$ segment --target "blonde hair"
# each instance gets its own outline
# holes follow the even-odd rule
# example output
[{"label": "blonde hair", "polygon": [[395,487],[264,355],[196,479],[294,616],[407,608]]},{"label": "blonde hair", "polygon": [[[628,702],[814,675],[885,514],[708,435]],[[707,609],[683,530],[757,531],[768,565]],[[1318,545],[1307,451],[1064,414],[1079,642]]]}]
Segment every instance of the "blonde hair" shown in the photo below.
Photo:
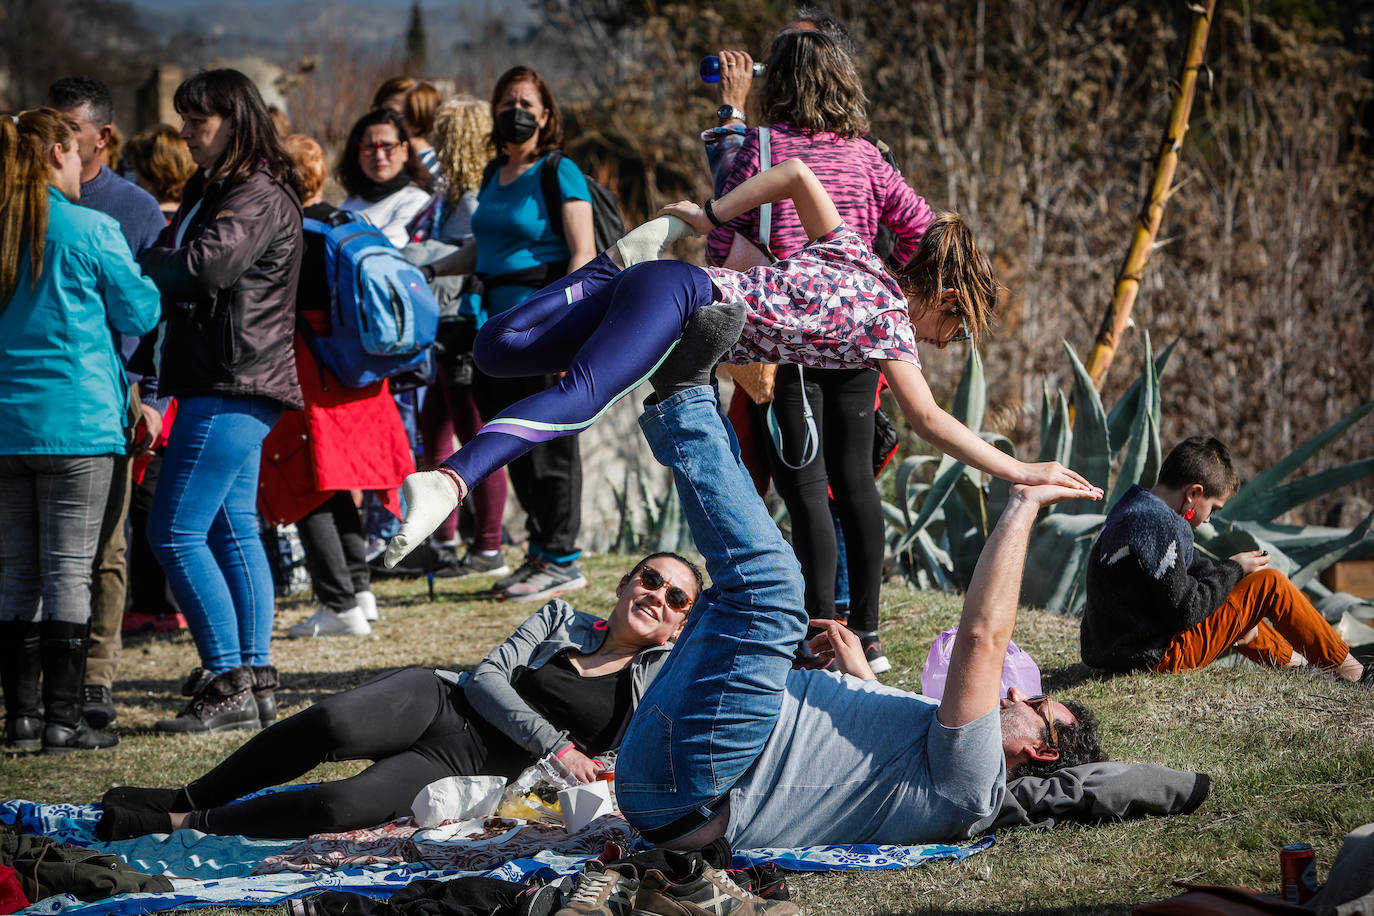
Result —
[{"label": "blonde hair", "polygon": [[434,119],[435,148],[441,173],[448,182],[448,194],[454,200],[467,190],[477,190],[486,164],[494,154],[490,141],[492,122],[489,105],[471,95],[460,95],[440,106]]},{"label": "blonde hair", "polygon": [[295,162],[301,178],[302,188],[302,203],[309,201],[321,192],[327,176],[328,168],[325,155],[319,143],[312,138],[303,134],[295,133],[284,137],[283,144],[287,152]]},{"label": "blonde hair", "polygon": [[53,147],[70,148],[75,156],[74,136],[66,120],[56,109],[44,108],[22,112],[16,119],[0,115],[0,162],[6,165],[0,172],[0,310],[7,306],[15,293],[24,253],[27,248],[31,271],[31,281],[35,286],[43,267],[44,247],[49,213],[48,186],[53,176],[48,156]]},{"label": "blonde hair", "polygon": [[945,289],[952,289],[958,292],[957,312],[964,319],[975,342],[981,341],[991,326],[996,306],[996,298],[1000,285],[995,279],[989,260],[977,246],[971,231],[957,212],[941,211],[926,230],[915,253],[902,269],[894,273],[908,300],[913,316],[934,306]]},{"label": "blonde hair", "polygon": [[129,140],[125,147],[124,155],[127,165],[143,180],[160,203],[178,202],[185,184],[195,174],[196,166],[185,142],[173,126],[163,123],[141,131]]}]

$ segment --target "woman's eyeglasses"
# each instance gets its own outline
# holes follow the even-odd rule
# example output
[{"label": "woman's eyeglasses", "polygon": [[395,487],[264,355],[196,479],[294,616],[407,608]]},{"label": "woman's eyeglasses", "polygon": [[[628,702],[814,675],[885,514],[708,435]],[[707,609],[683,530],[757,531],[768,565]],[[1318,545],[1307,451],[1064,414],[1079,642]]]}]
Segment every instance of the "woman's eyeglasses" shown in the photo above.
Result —
[{"label": "woman's eyeglasses", "polygon": [[1053,717],[1050,696],[1042,694],[1025,698],[1024,702],[1034,710],[1046,723],[1048,729],[1051,748],[1058,750],[1057,729]]},{"label": "woman's eyeglasses", "polygon": [[[665,600],[668,606],[673,610],[684,613],[691,607],[694,599],[678,586],[669,586],[665,594]],[[650,566],[646,565],[640,568],[637,575],[642,585],[650,591],[656,591],[665,586],[668,582],[657,570]]]},{"label": "woman's eyeglasses", "polygon": [[389,157],[397,148],[403,145],[401,142],[359,142],[358,146],[359,152],[365,154],[369,152],[380,152]]}]

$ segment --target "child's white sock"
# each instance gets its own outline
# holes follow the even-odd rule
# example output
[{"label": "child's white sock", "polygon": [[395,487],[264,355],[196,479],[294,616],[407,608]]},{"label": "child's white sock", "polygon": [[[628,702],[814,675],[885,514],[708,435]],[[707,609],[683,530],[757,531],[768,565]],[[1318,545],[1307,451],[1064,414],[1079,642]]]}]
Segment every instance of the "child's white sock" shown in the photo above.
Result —
[{"label": "child's white sock", "polygon": [[386,568],[392,568],[416,547],[423,543],[461,503],[455,479],[441,471],[425,471],[408,475],[403,484],[402,491],[406,507],[405,517],[399,531],[388,544],[384,560]]},{"label": "child's white sock", "polygon": [[693,235],[694,231],[689,224],[675,216],[662,216],[651,220],[639,226],[617,241],[612,247],[612,256],[623,269],[644,261],[660,259],[665,248],[677,239]]}]

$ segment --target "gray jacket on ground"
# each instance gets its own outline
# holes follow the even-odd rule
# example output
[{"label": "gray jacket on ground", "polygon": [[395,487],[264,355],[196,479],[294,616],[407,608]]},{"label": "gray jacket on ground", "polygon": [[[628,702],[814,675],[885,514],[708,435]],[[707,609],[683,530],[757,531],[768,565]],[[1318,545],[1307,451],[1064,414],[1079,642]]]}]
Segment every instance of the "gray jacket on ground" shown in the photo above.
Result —
[{"label": "gray jacket on ground", "polygon": [[989,829],[1000,829],[1019,826],[1050,827],[1069,821],[1088,822],[1113,821],[1148,815],[1160,816],[1190,813],[1203,803],[1209,793],[1211,782],[1209,775],[1150,764],[1128,764],[1113,762],[1096,762],[1057,770],[1045,777],[1026,776],[1009,781],[1000,813]]},{"label": "gray jacket on ground", "polygon": [[[570,740],[567,731],[557,727],[532,708],[515,690],[513,682],[520,670],[540,668],[565,649],[575,649],[588,655],[599,649],[607,636],[606,621],[593,615],[578,611],[561,599],[552,599],[519,626],[513,634],[491,652],[472,672],[463,674],[459,679],[469,703],[481,716],[528,750],[541,757],[566,746]],[[632,661],[632,706],[636,706],[667,657],[671,644],[644,649]],[[628,716],[615,738],[615,746],[619,745],[629,722]]]}]

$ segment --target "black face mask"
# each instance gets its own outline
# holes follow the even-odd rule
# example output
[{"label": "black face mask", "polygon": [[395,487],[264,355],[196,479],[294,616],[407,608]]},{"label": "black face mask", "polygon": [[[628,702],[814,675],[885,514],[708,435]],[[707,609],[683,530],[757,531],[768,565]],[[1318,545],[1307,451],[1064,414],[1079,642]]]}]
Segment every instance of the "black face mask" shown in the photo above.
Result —
[{"label": "black face mask", "polygon": [[505,142],[516,144],[524,143],[536,134],[539,129],[538,120],[534,115],[524,109],[513,108],[500,112],[496,119],[497,132]]}]

